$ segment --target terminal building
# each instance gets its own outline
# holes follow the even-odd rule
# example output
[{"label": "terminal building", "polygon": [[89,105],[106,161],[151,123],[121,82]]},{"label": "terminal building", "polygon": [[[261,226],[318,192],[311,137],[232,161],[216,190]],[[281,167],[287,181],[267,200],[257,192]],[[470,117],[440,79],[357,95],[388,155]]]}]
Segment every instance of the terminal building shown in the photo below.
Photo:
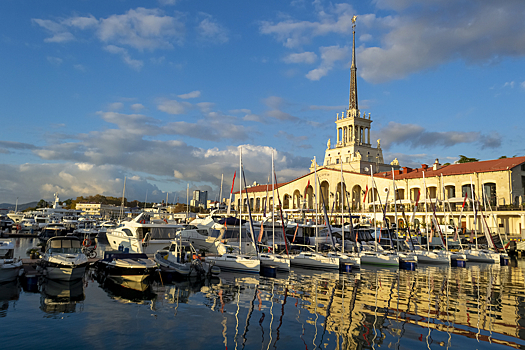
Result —
[{"label": "terminal building", "polygon": [[[348,109],[335,116],[336,136],[334,143],[328,140],[323,162],[319,165],[315,158],[311,161],[310,172],[289,182],[276,185],[283,209],[290,218],[316,218],[322,223],[322,205],[326,207],[332,223],[341,224],[341,212],[365,216],[372,220],[383,221],[383,209],[390,224],[397,221],[398,227],[411,226],[424,227],[430,223],[435,208],[438,224],[453,224],[467,230],[481,230],[481,221],[476,218],[483,214],[490,230],[501,234],[525,237],[525,157],[517,157],[457,164],[441,165],[438,159],[431,165],[422,164],[420,168],[401,167],[397,159],[385,162],[379,140],[373,142],[370,137],[372,122],[371,113],[361,113],[358,106],[355,43],[355,25],[354,21],[352,59],[350,71],[350,92]],[[235,192],[234,209],[247,213],[247,197],[252,213],[257,219],[262,217],[264,208],[273,208],[272,191],[267,191],[267,185],[254,185],[242,191],[243,205],[240,209],[240,192]],[[463,207],[461,223],[458,223],[460,211]]]}]

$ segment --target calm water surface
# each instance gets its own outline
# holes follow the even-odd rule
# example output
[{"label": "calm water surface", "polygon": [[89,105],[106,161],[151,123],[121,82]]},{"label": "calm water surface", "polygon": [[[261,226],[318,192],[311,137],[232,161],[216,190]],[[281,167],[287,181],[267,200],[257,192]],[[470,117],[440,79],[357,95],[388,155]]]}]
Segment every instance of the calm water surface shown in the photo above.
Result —
[{"label": "calm water surface", "polygon": [[[222,349],[376,349],[380,348],[397,349],[525,349],[525,261],[517,260],[508,267],[469,263],[466,269],[419,265],[416,271],[364,267],[358,272],[343,274],[295,269],[288,274],[278,274],[277,278],[267,278],[256,275],[222,273],[220,278],[202,281],[192,280],[170,281],[166,275],[142,291],[133,291],[108,283],[99,283],[90,270],[83,281],[67,283],[44,280],[37,284],[28,286],[15,283],[0,285],[0,311],[1,349],[58,348],[97,349],[147,348]],[[18,238],[15,255],[25,257],[26,248],[37,244],[37,240]]]}]

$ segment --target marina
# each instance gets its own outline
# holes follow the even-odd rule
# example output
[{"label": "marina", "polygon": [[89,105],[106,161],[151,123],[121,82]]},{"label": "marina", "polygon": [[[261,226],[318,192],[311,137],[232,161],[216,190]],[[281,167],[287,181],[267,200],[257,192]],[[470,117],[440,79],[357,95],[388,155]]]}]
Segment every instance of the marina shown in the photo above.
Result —
[{"label": "marina", "polygon": [[[467,268],[421,264],[414,270],[363,265],[360,270],[344,273],[332,270],[318,270],[293,267],[289,273],[278,272],[275,277],[224,271],[211,278],[178,278],[160,274],[150,281],[124,286],[109,279],[102,281],[91,266],[83,278],[76,281],[58,281],[42,278],[24,278],[0,285],[0,323],[4,336],[3,349],[39,347],[44,348],[68,347],[74,338],[76,348],[94,348],[165,347],[175,343],[180,347],[208,349],[225,348],[267,349],[316,348],[344,349],[392,347],[402,349],[437,348],[457,349],[461,347],[482,349],[507,348],[524,349],[525,345],[523,325],[525,321],[525,260],[513,259],[508,267],[495,264],[470,263]],[[33,238],[15,238],[15,256],[22,254],[38,240]],[[101,244],[97,249],[101,257],[112,248]],[[25,267],[36,263],[37,259],[23,259]]]}]

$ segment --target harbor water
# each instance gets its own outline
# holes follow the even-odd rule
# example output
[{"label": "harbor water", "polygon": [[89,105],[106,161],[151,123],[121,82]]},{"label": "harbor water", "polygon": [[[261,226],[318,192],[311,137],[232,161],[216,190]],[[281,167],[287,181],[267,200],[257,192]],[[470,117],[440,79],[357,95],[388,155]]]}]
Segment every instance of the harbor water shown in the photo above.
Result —
[{"label": "harbor water", "polygon": [[[88,270],[83,280],[71,283],[45,280],[27,284],[22,281],[0,285],[0,328],[2,332],[1,349],[49,349],[53,348],[90,349],[321,349],[509,349],[525,349],[525,260],[512,260],[510,266],[467,263],[467,268],[423,265],[419,264],[414,271],[392,268],[363,267],[348,273],[340,273],[295,269],[288,273],[277,273],[276,278],[222,272],[219,278],[174,280],[163,274],[150,284],[125,288],[108,281],[97,280],[93,270]],[[15,256],[25,257],[26,248],[36,245],[37,239],[17,238]],[[108,247],[99,246],[99,254]]]}]

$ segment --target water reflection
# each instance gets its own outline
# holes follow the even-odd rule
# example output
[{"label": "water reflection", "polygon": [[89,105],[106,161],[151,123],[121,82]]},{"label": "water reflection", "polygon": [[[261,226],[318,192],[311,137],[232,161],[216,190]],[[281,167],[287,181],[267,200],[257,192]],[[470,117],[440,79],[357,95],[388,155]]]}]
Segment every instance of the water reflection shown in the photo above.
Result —
[{"label": "water reflection", "polygon": [[[158,345],[175,344],[179,347],[249,349],[325,348],[329,349],[382,348],[406,349],[435,348],[457,349],[510,348],[525,349],[525,260],[515,260],[507,267],[482,264],[468,264],[468,268],[452,268],[420,265],[415,271],[364,267],[359,271],[346,274],[299,269],[273,278],[222,272],[220,278],[210,279],[171,280],[160,275],[151,283],[135,286],[118,285],[109,281],[95,280],[82,289],[85,294],[85,301],[73,299],[74,290],[68,287],[69,297],[63,292],[49,293],[49,285],[42,292],[43,301],[55,298],[55,303],[40,309],[46,312],[70,312],[83,311],[99,321],[94,326],[106,347],[150,347],[144,339],[159,339]],[[58,306],[59,294],[69,306]],[[3,297],[0,285],[0,305],[10,298]],[[120,334],[119,343],[114,343],[115,333]],[[148,337],[142,336],[147,329]]]},{"label": "water reflection", "polygon": [[0,283],[0,317],[6,317],[8,308],[10,304],[14,304],[19,298],[21,288],[19,282],[15,280],[15,281]]},{"label": "water reflection", "polygon": [[82,279],[73,281],[63,281],[44,279],[40,285],[40,291],[41,295],[40,300],[40,309],[47,314],[56,315],[67,313],[81,312],[82,308],[77,308],[77,304],[81,305],[85,298],[84,291],[84,282]]}]

